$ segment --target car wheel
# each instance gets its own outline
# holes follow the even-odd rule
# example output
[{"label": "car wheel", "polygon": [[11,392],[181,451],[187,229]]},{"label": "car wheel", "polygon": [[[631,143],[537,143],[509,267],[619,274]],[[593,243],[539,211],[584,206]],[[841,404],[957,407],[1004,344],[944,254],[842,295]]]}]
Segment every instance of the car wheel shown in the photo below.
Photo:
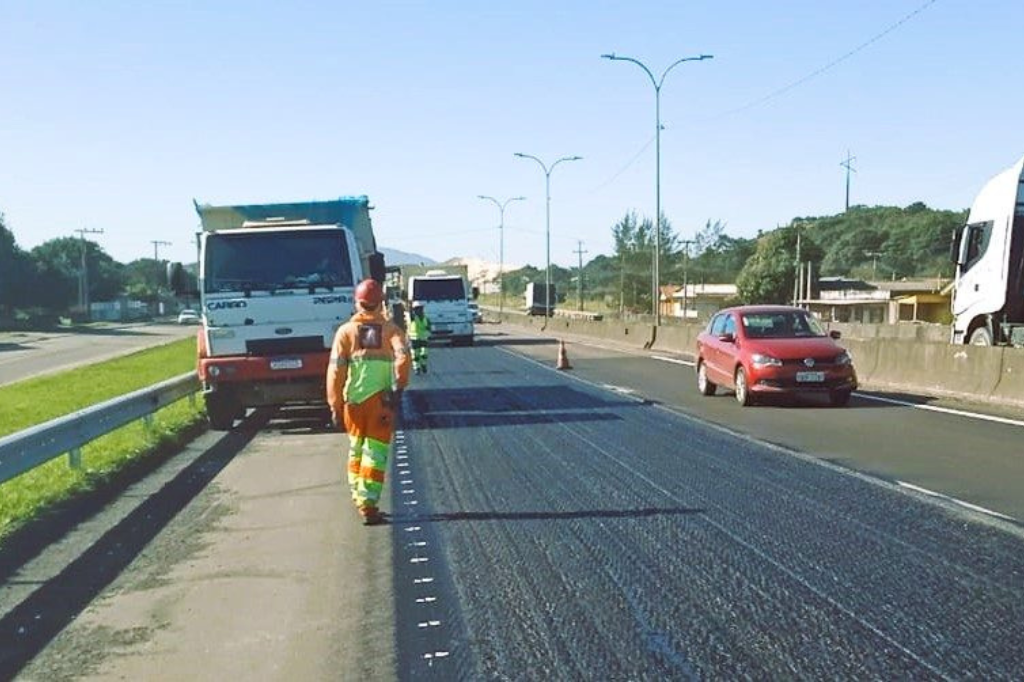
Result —
[{"label": "car wheel", "polygon": [[851,391],[835,391],[831,392],[829,397],[831,406],[836,407],[842,407],[847,405],[851,396]]},{"label": "car wheel", "polygon": [[716,384],[710,381],[707,376],[706,365],[703,361],[699,361],[697,369],[697,382],[700,393],[705,396],[713,396],[716,391]]},{"label": "car wheel", "polygon": [[744,368],[740,367],[736,369],[735,380],[735,394],[737,402],[742,406],[749,406],[753,404],[753,399],[750,392]]},{"label": "car wheel", "polygon": [[992,346],[993,344],[992,336],[990,330],[986,327],[979,327],[971,333],[969,341],[970,345],[981,346]]},{"label": "car wheel", "polygon": [[206,394],[205,399],[206,410],[211,429],[218,431],[227,431],[232,429],[234,422],[240,411],[240,407],[232,397],[219,392]]}]

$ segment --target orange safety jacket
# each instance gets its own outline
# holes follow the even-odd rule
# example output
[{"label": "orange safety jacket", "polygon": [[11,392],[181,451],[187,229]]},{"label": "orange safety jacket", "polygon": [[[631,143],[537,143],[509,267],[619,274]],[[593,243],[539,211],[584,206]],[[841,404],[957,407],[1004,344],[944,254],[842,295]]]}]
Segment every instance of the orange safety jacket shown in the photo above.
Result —
[{"label": "orange safety jacket", "polygon": [[402,329],[388,319],[379,310],[370,312],[360,311],[338,329],[334,337],[326,380],[327,401],[334,413],[340,415],[346,402],[360,404],[372,396],[383,391],[405,388],[408,384],[411,361],[408,352],[408,342]]}]

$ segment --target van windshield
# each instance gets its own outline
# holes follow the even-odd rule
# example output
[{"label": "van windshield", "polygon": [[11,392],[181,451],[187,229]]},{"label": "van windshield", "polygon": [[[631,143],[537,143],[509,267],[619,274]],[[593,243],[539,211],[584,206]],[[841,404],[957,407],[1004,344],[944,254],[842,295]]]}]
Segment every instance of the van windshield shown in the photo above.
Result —
[{"label": "van windshield", "polygon": [[325,229],[264,233],[224,233],[208,236],[206,243],[204,279],[205,292],[213,292],[294,289],[331,290],[335,287],[353,286],[351,263],[344,232],[336,229]]},{"label": "van windshield", "polygon": [[412,300],[437,301],[458,300],[466,298],[465,289],[461,278],[452,278],[448,279],[417,279],[413,281]]}]

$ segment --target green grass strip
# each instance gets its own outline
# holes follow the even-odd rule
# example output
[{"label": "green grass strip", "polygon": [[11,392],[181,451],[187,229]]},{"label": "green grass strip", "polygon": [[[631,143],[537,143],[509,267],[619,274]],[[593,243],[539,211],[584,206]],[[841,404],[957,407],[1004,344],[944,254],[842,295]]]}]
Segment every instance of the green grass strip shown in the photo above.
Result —
[{"label": "green grass strip", "polygon": [[[202,400],[186,398],[156,412],[148,425],[141,421],[129,424],[93,441],[82,448],[82,468],[72,469],[63,455],[0,486],[0,547],[5,537],[51,505],[102,485],[126,467],[158,451],[172,446],[204,419]],[[195,365],[195,341],[188,339],[62,373],[15,383],[0,388],[0,414],[4,416],[0,436],[17,431],[188,372]]]},{"label": "green grass strip", "polygon": [[0,387],[0,437],[4,436],[157,383],[195,369],[196,360],[195,339],[183,339],[178,341],[144,350],[110,360],[59,373],[21,381]]}]

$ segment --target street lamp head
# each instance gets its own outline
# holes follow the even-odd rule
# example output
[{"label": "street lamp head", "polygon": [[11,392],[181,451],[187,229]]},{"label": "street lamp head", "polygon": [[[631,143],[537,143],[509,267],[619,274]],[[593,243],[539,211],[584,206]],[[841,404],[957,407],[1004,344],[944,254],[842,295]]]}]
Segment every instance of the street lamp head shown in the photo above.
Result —
[{"label": "street lamp head", "polygon": [[601,58],[608,59],[616,59],[616,55],[613,53],[609,53],[607,54],[603,54],[602,53]]},{"label": "street lamp head", "polygon": [[527,157],[527,155],[520,152],[516,152],[515,151],[514,156],[523,158]]},{"label": "street lamp head", "polygon": [[714,58],[713,55],[702,54],[701,56],[700,54],[699,60],[712,59]]}]

